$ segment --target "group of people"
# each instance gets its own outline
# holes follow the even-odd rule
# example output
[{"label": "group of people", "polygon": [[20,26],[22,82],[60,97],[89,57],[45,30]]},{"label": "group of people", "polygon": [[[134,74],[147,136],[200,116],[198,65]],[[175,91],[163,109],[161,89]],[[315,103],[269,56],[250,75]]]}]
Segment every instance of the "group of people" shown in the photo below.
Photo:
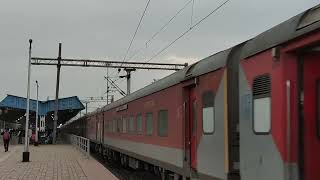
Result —
[{"label": "group of people", "polygon": [[[5,128],[5,129],[1,131],[1,133],[3,141],[5,151],[6,153],[9,149],[9,143],[12,138],[13,135],[17,137],[18,137],[18,144],[22,144],[22,138],[24,137],[24,133],[20,130],[16,130],[12,129],[11,131],[7,128]],[[48,131],[44,133],[42,133],[41,137],[39,134],[38,142],[42,144],[51,144],[52,142],[52,131]],[[30,143],[34,144],[36,140],[36,136],[34,130],[30,138]]]}]

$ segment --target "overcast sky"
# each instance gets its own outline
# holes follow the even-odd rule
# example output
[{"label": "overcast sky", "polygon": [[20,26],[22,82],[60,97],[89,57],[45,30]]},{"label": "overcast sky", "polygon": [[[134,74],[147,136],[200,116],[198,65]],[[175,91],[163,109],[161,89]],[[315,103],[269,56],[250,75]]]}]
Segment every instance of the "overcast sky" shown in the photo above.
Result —
[{"label": "overcast sky", "polygon": [[[28,39],[33,38],[33,56],[48,57],[58,57],[58,43],[62,42],[62,56],[66,58],[93,58],[113,60],[123,60],[130,41],[145,6],[147,0],[31,0],[24,1],[10,0],[0,0],[0,97],[1,101],[7,94],[26,96],[28,48]],[[192,63],[224,49],[251,38],[260,33],[318,4],[320,0],[231,0],[231,1],[177,42],[170,48],[155,58],[152,62]],[[146,48],[145,43],[156,32],[181,8],[190,0],[151,0],[150,4],[128,56],[131,57],[136,51],[140,52],[131,60],[144,62],[190,27],[191,21],[192,3],[162,32]],[[90,68],[74,68],[62,67],[60,93],[61,97],[77,96],[81,98],[102,96],[106,90],[106,83],[104,79],[106,69]],[[31,97],[35,99],[35,81],[38,80],[40,84],[40,100],[46,100],[48,96],[52,99],[55,93],[56,73],[56,67],[32,66],[32,82]],[[133,92],[172,72],[148,71],[138,71],[133,74],[132,85]],[[197,22],[225,0],[195,0],[193,22]],[[125,80],[119,86],[126,91]],[[93,108],[103,104],[96,104],[91,106]],[[116,74],[113,69],[110,74]]]}]

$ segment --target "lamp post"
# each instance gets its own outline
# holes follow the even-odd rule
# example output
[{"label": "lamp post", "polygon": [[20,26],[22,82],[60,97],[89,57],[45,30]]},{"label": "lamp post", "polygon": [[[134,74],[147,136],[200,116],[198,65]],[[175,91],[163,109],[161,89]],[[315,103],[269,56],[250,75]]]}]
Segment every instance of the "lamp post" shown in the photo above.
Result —
[{"label": "lamp post", "polygon": [[29,54],[28,71],[28,75],[27,92],[27,102],[26,115],[25,132],[25,143],[23,155],[22,162],[29,162],[29,158],[30,154],[29,149],[29,121],[30,99],[30,86],[31,68],[31,55],[32,43],[32,39],[29,39]]},{"label": "lamp post", "polygon": [[38,113],[39,109],[39,104],[38,104],[39,102],[38,97],[38,93],[39,85],[37,80],[36,79],[37,93],[37,97],[36,112],[36,119],[35,134],[35,141],[34,145],[37,146],[38,146],[38,121],[39,111]]}]

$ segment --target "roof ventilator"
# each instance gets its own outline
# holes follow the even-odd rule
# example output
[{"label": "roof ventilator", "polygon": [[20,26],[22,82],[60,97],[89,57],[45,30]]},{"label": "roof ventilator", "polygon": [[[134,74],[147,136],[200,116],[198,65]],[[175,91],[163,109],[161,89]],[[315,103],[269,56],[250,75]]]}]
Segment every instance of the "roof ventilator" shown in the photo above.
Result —
[{"label": "roof ventilator", "polygon": [[306,27],[311,25],[320,21],[320,5],[310,10],[306,13],[303,16],[300,21],[300,22],[297,27],[297,30],[299,30]]}]

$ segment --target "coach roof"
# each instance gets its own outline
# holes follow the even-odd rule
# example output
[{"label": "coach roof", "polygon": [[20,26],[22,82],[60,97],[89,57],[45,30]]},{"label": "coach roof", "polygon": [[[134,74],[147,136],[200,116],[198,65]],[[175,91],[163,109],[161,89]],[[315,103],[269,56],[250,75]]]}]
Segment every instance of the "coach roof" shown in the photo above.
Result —
[{"label": "coach roof", "polygon": [[247,58],[254,55],[266,50],[274,47],[296,38],[302,35],[313,31],[320,28],[320,5],[318,5],[282,23],[278,25],[248,41],[244,47],[241,55],[241,59]]}]

